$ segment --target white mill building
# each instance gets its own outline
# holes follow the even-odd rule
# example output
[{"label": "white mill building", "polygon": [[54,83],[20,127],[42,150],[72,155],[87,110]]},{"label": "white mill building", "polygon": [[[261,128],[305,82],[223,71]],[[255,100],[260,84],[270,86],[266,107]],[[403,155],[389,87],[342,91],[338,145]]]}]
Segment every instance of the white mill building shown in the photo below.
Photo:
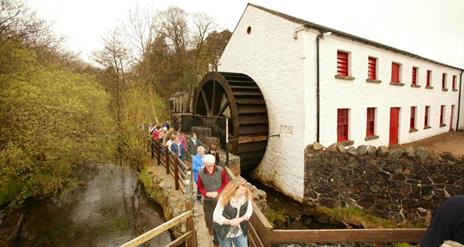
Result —
[{"label": "white mill building", "polygon": [[[281,136],[268,138],[265,151],[254,172],[267,183],[272,184],[286,194],[298,200],[302,200],[304,193],[304,150],[307,145],[317,141],[326,146],[338,142],[356,146],[361,145],[388,146],[411,142],[464,127],[463,117],[462,76],[463,69],[451,66],[382,44],[290,16],[252,4],[248,4],[220,59],[219,71],[242,73],[250,77],[259,86],[267,109],[268,134]],[[252,119],[254,114],[250,116],[240,115],[238,119]],[[247,111],[243,107],[238,113]]]}]

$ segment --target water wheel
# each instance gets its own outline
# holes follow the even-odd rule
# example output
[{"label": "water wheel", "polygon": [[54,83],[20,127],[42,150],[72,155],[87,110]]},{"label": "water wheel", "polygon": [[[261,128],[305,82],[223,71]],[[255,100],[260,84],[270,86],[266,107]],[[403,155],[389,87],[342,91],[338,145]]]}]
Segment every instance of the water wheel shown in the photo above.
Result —
[{"label": "water wheel", "polygon": [[229,122],[229,151],[234,154],[238,155],[241,159],[241,170],[245,171],[253,169],[259,164],[263,157],[266,149],[268,136],[268,116],[265,102],[262,94],[258,86],[254,80],[245,74],[225,72],[210,72],[201,80],[194,100],[193,115],[221,116],[227,117]]}]

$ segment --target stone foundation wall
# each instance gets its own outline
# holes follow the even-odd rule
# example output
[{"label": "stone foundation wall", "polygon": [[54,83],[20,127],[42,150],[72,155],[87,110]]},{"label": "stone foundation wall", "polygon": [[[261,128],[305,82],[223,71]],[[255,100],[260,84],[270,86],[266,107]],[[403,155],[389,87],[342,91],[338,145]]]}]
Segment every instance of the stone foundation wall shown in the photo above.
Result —
[{"label": "stone foundation wall", "polygon": [[431,210],[435,209],[448,197],[464,193],[464,157],[458,158],[448,154],[431,153],[422,148],[416,149],[412,147],[391,149],[384,147],[363,146],[346,148],[338,143],[326,148],[316,143],[308,146],[305,151],[305,201],[311,205],[329,207],[356,207],[374,215],[390,219],[397,223],[409,223],[423,225],[427,215]]},{"label": "stone foundation wall", "polygon": [[[139,179],[144,186],[145,190],[148,194],[156,203],[160,205],[163,210],[163,215],[165,220],[167,221],[185,212],[186,206],[185,204],[187,199],[181,192],[175,190],[174,181],[171,175],[165,175],[165,168],[162,166],[153,165],[149,165],[143,170],[139,176]],[[181,236],[182,232],[180,228],[176,227],[172,233],[177,237]]]}]

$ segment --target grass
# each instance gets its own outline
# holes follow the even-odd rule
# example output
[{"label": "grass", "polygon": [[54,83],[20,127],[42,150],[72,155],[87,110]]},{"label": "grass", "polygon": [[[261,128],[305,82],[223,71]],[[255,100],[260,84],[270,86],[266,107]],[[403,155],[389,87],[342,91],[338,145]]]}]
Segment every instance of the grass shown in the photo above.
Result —
[{"label": "grass", "polygon": [[143,184],[145,190],[151,199],[155,200],[156,194],[156,192],[154,188],[154,184],[152,176],[148,173],[148,171],[147,166],[144,166],[140,173],[138,177],[139,181]]},{"label": "grass", "polygon": [[[332,208],[324,207],[314,208],[314,214],[324,214],[330,217],[333,221],[338,222],[346,223],[351,225],[360,226],[364,228],[396,228],[400,227],[407,228],[421,228],[426,226],[423,224],[406,221],[400,223],[395,221],[380,217],[374,215],[364,211],[362,209],[354,207],[338,207]],[[398,246],[404,246],[403,244]]]},{"label": "grass", "polygon": [[267,219],[272,225],[274,228],[278,228],[283,225],[287,222],[287,218],[285,210],[281,209],[277,209],[277,210],[269,208],[268,208],[265,213],[265,215]]},{"label": "grass", "polygon": [[328,215],[333,221],[344,222],[352,225],[356,225],[361,226],[364,228],[377,228],[382,227],[380,228],[396,227],[395,223],[389,220],[379,217],[373,215],[366,212],[361,209],[353,207],[337,207],[333,208],[321,207],[315,209],[316,213]]}]

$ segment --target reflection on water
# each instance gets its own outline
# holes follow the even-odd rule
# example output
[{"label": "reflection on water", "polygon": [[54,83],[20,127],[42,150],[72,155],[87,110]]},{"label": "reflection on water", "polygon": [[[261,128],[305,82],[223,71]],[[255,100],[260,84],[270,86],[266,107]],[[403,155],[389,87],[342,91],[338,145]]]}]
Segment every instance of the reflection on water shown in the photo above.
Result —
[{"label": "reflection on water", "polygon": [[[161,209],[146,196],[140,184],[137,180],[137,173],[130,168],[110,164],[82,167],[77,172],[80,182],[78,188],[63,195],[61,197],[33,203],[26,208],[25,222],[17,246],[117,246],[163,223]],[[163,246],[170,241],[170,234],[166,233],[151,241],[148,246]]]}]

